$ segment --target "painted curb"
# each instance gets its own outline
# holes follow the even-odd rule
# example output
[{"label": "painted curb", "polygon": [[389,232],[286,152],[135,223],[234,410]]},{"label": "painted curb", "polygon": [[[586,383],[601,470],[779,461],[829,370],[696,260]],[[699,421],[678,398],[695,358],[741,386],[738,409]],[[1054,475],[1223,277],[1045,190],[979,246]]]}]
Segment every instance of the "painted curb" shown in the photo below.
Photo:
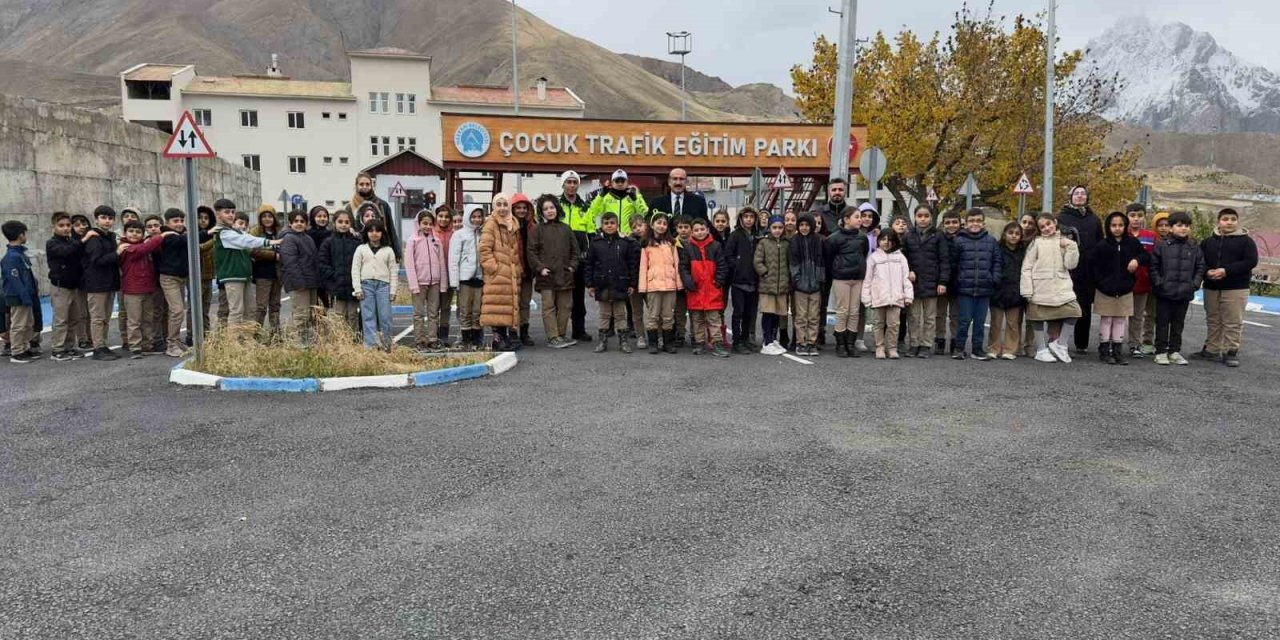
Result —
[{"label": "painted curb", "polygon": [[490,374],[489,364],[475,364],[459,367],[411,374],[410,378],[414,387],[422,387],[449,383],[458,381],[483,377]]},{"label": "painted curb", "polygon": [[275,392],[308,393],[368,388],[419,388],[502,374],[512,369],[519,361],[515,353],[507,352],[498,354],[486,362],[441,370],[379,376],[355,376],[351,377],[291,379],[277,378],[229,378],[188,370],[185,366],[190,362],[185,360],[172,367],[169,379],[172,384],[210,388],[233,392]]},{"label": "painted curb", "polygon": [[223,391],[274,392],[311,393],[320,391],[319,381],[315,378],[295,379],[271,378],[223,378],[219,385],[219,389]]},{"label": "painted curb", "polygon": [[505,352],[489,360],[486,364],[488,366],[490,375],[498,375],[510,370],[517,364],[518,358],[514,352]]},{"label": "painted curb", "polygon": [[379,376],[361,376],[326,378],[319,379],[320,391],[334,391],[361,388],[401,388],[413,385],[408,374],[392,374]]}]

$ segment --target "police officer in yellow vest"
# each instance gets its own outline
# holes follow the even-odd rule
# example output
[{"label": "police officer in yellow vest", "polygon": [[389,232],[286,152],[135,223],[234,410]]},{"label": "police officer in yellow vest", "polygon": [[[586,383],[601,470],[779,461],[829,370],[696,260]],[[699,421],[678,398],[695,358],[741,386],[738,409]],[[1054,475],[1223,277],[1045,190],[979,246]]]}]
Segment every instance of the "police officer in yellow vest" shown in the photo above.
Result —
[{"label": "police officer in yellow vest", "polygon": [[580,176],[574,170],[566,170],[560,177],[562,192],[559,199],[565,222],[572,230],[579,253],[578,266],[575,277],[571,308],[572,338],[581,342],[590,342],[592,338],[585,328],[585,283],[583,277],[583,266],[590,239],[596,232],[595,220],[588,212],[590,203],[578,193],[581,182]]}]

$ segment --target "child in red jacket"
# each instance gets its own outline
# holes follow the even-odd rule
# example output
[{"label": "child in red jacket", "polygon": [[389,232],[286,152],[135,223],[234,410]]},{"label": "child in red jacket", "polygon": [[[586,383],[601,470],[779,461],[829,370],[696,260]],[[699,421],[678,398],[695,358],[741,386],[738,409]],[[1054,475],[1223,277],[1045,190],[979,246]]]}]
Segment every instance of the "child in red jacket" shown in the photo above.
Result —
[{"label": "child in red jacket", "polygon": [[142,325],[145,317],[144,308],[147,300],[157,291],[158,279],[152,254],[160,250],[164,236],[177,235],[172,231],[166,231],[143,241],[145,227],[135,220],[125,224],[123,242],[116,247],[120,262],[122,303],[127,315],[127,336],[125,341],[133,359],[143,358],[142,343]]},{"label": "child in red jacket", "polygon": [[[1135,274],[1136,280],[1133,292],[1133,315],[1129,317],[1127,335],[1130,357],[1139,358],[1154,354],[1155,299],[1152,293],[1152,287],[1147,266],[1140,266]],[[1129,233],[1139,241],[1149,255],[1154,249],[1159,237],[1155,232],[1146,227],[1146,207],[1140,203],[1131,203],[1126,208],[1126,214],[1129,220]]]},{"label": "child in red jacket", "polygon": [[693,355],[704,353],[703,339],[709,340],[711,353],[719,357],[728,357],[729,353],[720,342],[724,291],[729,275],[729,269],[720,244],[711,236],[707,220],[699,218],[692,222],[691,239],[679,248],[679,270],[686,294],[686,303],[693,325],[692,338],[694,342]]}]

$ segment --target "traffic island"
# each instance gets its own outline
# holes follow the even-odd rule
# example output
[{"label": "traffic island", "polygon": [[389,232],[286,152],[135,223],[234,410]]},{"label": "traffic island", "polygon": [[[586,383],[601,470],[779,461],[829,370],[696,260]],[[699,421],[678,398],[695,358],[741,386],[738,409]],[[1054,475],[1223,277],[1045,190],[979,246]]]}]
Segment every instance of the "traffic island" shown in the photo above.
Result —
[{"label": "traffic island", "polygon": [[186,359],[171,369],[170,382],[179,385],[231,391],[305,393],[354,389],[424,387],[501,374],[515,366],[517,359],[514,353],[470,352],[424,353],[403,347],[387,350],[366,348],[358,342],[353,330],[323,321],[305,341],[289,334],[263,340],[254,325],[245,326],[236,331],[212,334],[204,343],[202,357]]}]

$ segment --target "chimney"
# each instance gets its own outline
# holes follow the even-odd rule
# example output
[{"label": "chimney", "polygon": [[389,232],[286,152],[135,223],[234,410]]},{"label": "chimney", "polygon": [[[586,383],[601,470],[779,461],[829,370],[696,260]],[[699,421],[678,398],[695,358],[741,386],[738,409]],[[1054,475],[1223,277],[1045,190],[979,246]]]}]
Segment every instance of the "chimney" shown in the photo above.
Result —
[{"label": "chimney", "polygon": [[537,99],[541,102],[545,102],[547,98],[547,87],[548,79],[544,77],[539,77],[536,82]]},{"label": "chimney", "polygon": [[278,65],[278,54],[274,53],[271,56],[271,62],[266,75],[269,77],[278,78],[283,77]]}]

